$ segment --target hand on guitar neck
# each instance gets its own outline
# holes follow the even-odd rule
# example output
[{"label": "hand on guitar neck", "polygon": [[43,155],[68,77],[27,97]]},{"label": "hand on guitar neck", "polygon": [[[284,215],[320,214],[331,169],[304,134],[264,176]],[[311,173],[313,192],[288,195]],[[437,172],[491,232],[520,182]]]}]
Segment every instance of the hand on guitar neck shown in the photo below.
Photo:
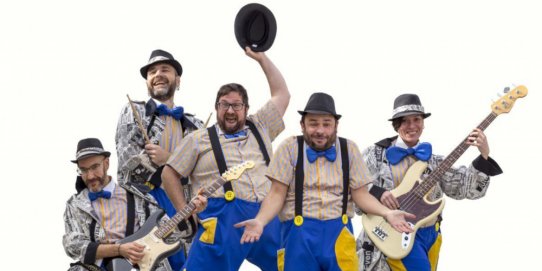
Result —
[{"label": "hand on guitar neck", "polygon": [[478,128],[475,128],[469,135],[465,143],[472,146],[476,146],[480,152],[483,158],[487,160],[489,156],[489,145],[486,137],[482,130]]}]

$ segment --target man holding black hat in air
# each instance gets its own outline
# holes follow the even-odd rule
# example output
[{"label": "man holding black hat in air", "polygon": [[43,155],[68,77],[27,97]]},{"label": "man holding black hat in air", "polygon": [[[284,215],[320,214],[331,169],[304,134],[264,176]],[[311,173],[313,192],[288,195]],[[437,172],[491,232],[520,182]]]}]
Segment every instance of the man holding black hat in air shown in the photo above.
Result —
[{"label": "man holding black hat in air", "polygon": [[[398,135],[384,139],[367,148],[363,153],[363,161],[367,164],[370,174],[376,177],[370,190],[371,194],[390,209],[397,209],[401,207],[398,200],[389,192],[402,182],[408,169],[418,160],[427,161],[429,171],[435,170],[445,157],[433,154],[431,144],[427,142],[421,142],[420,138],[425,127],[424,119],[432,114],[426,113],[417,94],[402,94],[395,99],[391,121],[394,129]],[[358,254],[360,261],[360,270],[383,271],[396,270],[436,271],[442,239],[440,231],[440,215],[421,226],[416,233],[416,237],[410,253],[404,259],[395,259],[387,258],[373,244],[363,231],[358,238],[357,243]],[[429,193],[428,200],[434,201],[442,197],[443,193],[454,199],[477,199],[484,196],[489,185],[490,176],[494,176],[502,173],[498,164],[489,157],[489,146],[485,135],[482,130],[475,128],[470,134],[465,143],[478,148],[480,154],[469,167],[464,166],[449,169]]]},{"label": "man holding black hat in air", "polygon": [[[78,187],[83,188],[67,201],[64,215],[65,231],[63,238],[63,244],[67,255],[79,261],[72,265],[70,270],[100,270],[107,265],[107,258],[116,257],[124,257],[134,263],[139,262],[144,255],[144,246],[134,242],[120,244],[116,242],[130,235],[142,227],[149,214],[157,210],[156,203],[152,197],[141,193],[136,189],[130,186],[118,184],[108,174],[110,152],[104,150],[100,141],[95,138],[88,138],[79,141],[77,148],[76,157],[72,162],[76,164],[79,175],[78,182],[83,183]],[[171,270],[167,260],[162,260],[158,270]],[[204,199],[199,196],[195,203],[199,211],[203,206]],[[188,232],[175,232],[176,238],[192,235]]]},{"label": "man holding black hat in air", "polygon": [[[180,177],[189,177],[195,191],[216,181],[227,168],[249,161],[254,161],[255,166],[241,175],[239,179],[226,183],[222,189],[218,189],[210,196],[207,208],[198,215],[201,225],[198,230],[185,265],[187,271],[206,270],[218,270],[231,271],[238,270],[245,259],[266,271],[277,271],[277,250],[279,246],[280,227],[277,218],[263,234],[265,241],[260,244],[240,245],[239,240],[243,231],[234,228],[233,224],[254,216],[258,211],[261,202],[269,190],[270,183],[263,175],[272,155],[272,142],[284,128],[283,117],[289,102],[290,96],[286,83],[281,73],[264,52],[272,44],[275,34],[268,31],[276,31],[271,12],[260,4],[249,4],[241,9],[236,19],[236,30],[238,41],[247,55],[258,63],[266,76],[271,96],[270,100],[253,114],[248,115],[249,103],[247,91],[242,85],[235,83],[223,85],[216,95],[215,106],[217,123],[206,130],[200,130],[190,134],[179,145],[163,170],[162,177],[165,189],[176,208],[182,208],[185,203],[182,184],[177,181]],[[255,17],[261,23],[250,23]]]},{"label": "man holding black hat in air", "polygon": [[353,201],[366,212],[383,215],[396,230],[409,233],[410,229],[405,219],[413,216],[402,211],[388,209],[371,196],[366,185],[372,181],[366,166],[362,161],[357,145],[351,140],[337,137],[338,123],[341,115],[336,114],[334,100],[330,95],[323,93],[314,93],[310,98],[304,110],[298,112],[302,115],[300,125],[304,135],[285,139],[278,148],[265,174],[272,182],[271,190],[263,202],[260,210],[255,218],[237,224],[236,227],[246,227],[240,243],[263,241],[260,237],[267,223],[278,214],[282,224],[282,247],[278,254],[279,265],[285,270],[342,270],[357,271],[358,264],[351,220],[354,214]]},{"label": "man holding black hat in air", "polygon": [[[136,102],[126,104],[123,108],[118,122],[116,136],[116,147],[119,160],[118,177],[120,182],[129,183],[146,184],[150,189],[150,193],[157,201],[159,205],[171,217],[177,212],[161,187],[161,171],[167,160],[176,147],[187,134],[202,127],[203,123],[192,115],[184,112],[183,106],[174,106],[174,94],[179,88],[183,70],[181,64],[169,53],[163,50],[153,50],[147,64],[140,69],[141,76],[146,80],[148,93],[151,98],[146,103]],[[185,252],[181,250],[168,258],[174,270],[180,270],[185,260]],[[145,142],[145,137],[139,126],[138,119],[141,120],[143,128],[148,135],[150,142]],[[191,219],[187,227],[195,227],[195,221]],[[191,198],[190,190],[186,189],[187,199]],[[185,185],[188,180],[184,179]]]}]

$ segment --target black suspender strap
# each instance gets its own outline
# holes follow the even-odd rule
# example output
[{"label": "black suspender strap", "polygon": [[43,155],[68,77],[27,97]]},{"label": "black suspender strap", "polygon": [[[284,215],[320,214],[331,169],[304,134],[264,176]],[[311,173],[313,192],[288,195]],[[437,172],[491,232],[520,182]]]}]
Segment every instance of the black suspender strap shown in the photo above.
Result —
[{"label": "black suspender strap", "polygon": [[91,242],[96,242],[95,235],[96,224],[96,220],[93,219],[90,225],[89,226],[90,238]]},{"label": "black suspender strap", "polygon": [[298,157],[296,166],[295,171],[295,210],[294,225],[300,226],[303,222],[302,213],[303,195],[304,173],[304,152],[303,154],[304,148],[304,140],[303,136],[297,136],[298,148]]},{"label": "black suspender strap", "polygon": [[349,191],[349,178],[350,180],[349,171],[349,159],[347,145],[347,141],[345,138],[339,137],[339,141],[340,145],[341,153],[343,177],[343,190],[342,211],[343,221],[344,223],[346,212],[347,212]]},{"label": "black suspender strap", "polygon": [[268,166],[270,162],[270,157],[267,151],[266,147],[262,138],[254,123],[248,120],[246,120],[246,123],[249,128],[254,135],[258,143],[263,156],[266,162],[267,167]]},{"label": "black suspender strap", "polygon": [[131,192],[127,191],[126,190],[127,208],[127,220],[125,236],[129,236],[133,234],[134,233],[135,215],[135,201],[134,196]]},{"label": "black suspender strap", "polygon": [[[218,168],[221,175],[227,170],[227,167],[218,136],[215,125],[207,128],[212,148]],[[223,186],[226,200],[229,201],[233,200],[233,190],[231,182],[226,182]]]}]

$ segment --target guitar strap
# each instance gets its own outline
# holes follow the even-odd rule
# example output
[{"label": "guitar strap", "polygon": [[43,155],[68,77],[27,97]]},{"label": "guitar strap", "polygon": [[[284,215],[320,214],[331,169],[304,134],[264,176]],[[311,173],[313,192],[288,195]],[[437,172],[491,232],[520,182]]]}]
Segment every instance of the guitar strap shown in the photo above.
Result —
[{"label": "guitar strap", "polygon": [[[295,171],[295,204],[294,217],[302,217],[303,192],[304,174],[303,162],[304,154],[304,140],[303,136],[297,136],[298,150],[298,157],[296,166]],[[341,152],[341,159],[343,175],[343,187],[342,210],[342,216],[344,217],[346,214],[348,205],[349,187],[349,182],[350,178],[349,173],[349,161],[347,145],[347,141],[345,138],[339,137],[339,141]]]},{"label": "guitar strap", "polygon": [[135,215],[135,202],[134,195],[126,190],[127,202],[127,220],[126,225],[125,236],[129,236],[133,234],[134,233]]},{"label": "guitar strap", "polygon": [[[223,174],[227,169],[226,161],[224,156],[215,125],[208,128],[207,129],[210,139],[212,148],[219,171],[220,174]],[[246,120],[246,125],[248,126],[258,143],[259,147],[266,162],[266,165],[269,165],[270,161],[270,157],[268,153],[263,140],[259,132],[252,121]],[[226,182],[223,186],[225,194],[229,192],[233,192],[231,182]],[[227,201],[233,200],[233,197],[228,200],[227,196]]]}]

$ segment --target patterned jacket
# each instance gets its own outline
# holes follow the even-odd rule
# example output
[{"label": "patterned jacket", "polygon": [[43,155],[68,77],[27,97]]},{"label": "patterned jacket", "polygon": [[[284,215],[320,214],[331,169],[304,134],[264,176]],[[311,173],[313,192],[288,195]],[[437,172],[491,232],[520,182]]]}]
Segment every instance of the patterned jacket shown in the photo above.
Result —
[{"label": "patterned jacket", "polygon": [[[106,235],[88,197],[88,189],[84,189],[79,193],[74,195],[67,201],[64,215],[65,231],[63,238],[63,244],[65,251],[69,257],[84,264],[97,264],[99,260],[96,256],[98,245],[106,242],[105,237]],[[135,220],[137,224],[137,228],[141,228],[145,222],[148,215],[158,210],[158,208],[152,196],[143,194],[137,189],[131,186],[120,184],[121,188],[134,195],[135,209]],[[166,258],[160,264],[159,270],[171,270]],[[88,270],[80,265],[73,265],[69,270],[71,271],[82,270]],[[176,239],[180,239],[181,233],[177,231],[169,237]],[[94,231],[91,232],[92,224],[94,224]]]},{"label": "patterned jacket", "polygon": [[[118,122],[115,139],[118,158],[118,179],[120,183],[128,183],[132,182],[139,183],[145,183],[148,181],[159,179],[160,171],[158,167],[152,163],[144,153],[145,139],[140,131],[131,107],[128,102],[122,109]],[[142,120],[143,124],[147,131],[150,141],[155,144],[159,144],[163,132],[165,128],[165,122],[155,114],[157,105],[151,98],[147,103],[141,102],[133,102],[134,106]],[[193,131],[203,127],[203,122],[191,114],[185,113],[181,121],[184,136]]]},{"label": "patterned jacket", "polygon": [[[474,160],[470,166],[461,166],[457,168],[450,168],[442,177],[430,194],[428,199],[432,201],[445,195],[454,199],[477,199],[482,197],[486,194],[490,181],[490,176],[498,175],[502,172],[499,166],[491,157],[487,161],[480,156]],[[386,150],[397,138],[397,136],[381,140],[363,151],[362,156],[370,171],[373,176],[373,184],[370,191],[379,201],[381,196],[386,190],[391,190],[395,188],[393,183],[391,170],[388,162],[386,158]],[[357,251],[360,270],[383,271],[391,270],[385,260],[385,256],[375,247],[363,230],[357,240]],[[438,165],[447,157],[432,154],[428,162],[428,170],[423,174],[427,174],[438,167]]]}]

